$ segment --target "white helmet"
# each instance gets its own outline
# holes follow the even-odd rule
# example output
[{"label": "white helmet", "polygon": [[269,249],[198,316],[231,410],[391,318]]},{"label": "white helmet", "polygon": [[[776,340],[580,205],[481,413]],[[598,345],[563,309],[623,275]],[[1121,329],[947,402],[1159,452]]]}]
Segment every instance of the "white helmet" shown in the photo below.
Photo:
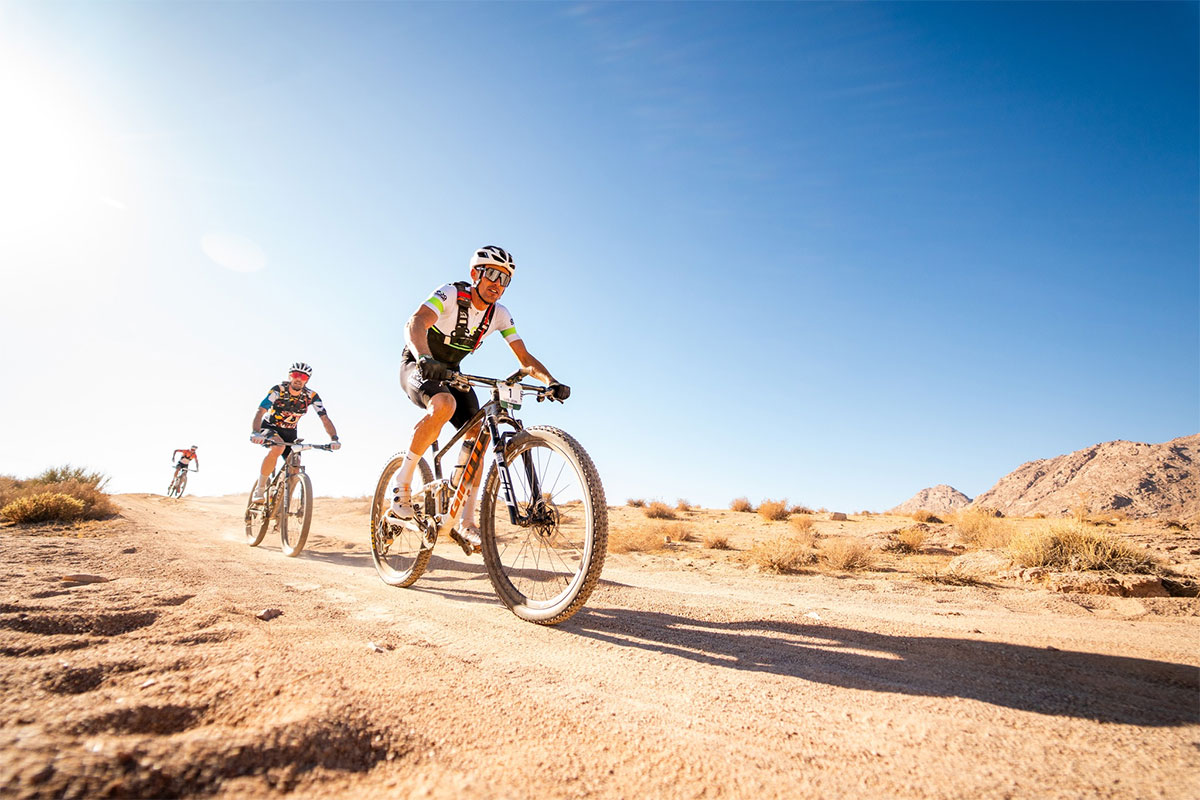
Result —
[{"label": "white helmet", "polygon": [[500,267],[505,269],[510,273],[515,272],[515,260],[512,255],[500,247],[492,245],[488,245],[477,249],[470,260],[470,269],[490,267]]},{"label": "white helmet", "polygon": [[288,372],[302,372],[311,378],[313,371],[311,366],[304,362],[298,362],[293,363]]}]

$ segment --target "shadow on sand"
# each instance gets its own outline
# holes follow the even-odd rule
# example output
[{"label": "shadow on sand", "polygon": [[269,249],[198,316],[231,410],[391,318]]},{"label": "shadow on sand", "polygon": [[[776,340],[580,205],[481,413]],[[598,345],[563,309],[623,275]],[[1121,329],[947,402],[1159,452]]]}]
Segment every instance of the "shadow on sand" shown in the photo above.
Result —
[{"label": "shadow on sand", "polygon": [[1200,669],[1189,665],[1124,656],[1112,656],[964,638],[895,636],[826,625],[764,620],[714,621],[665,613],[614,608],[585,609],[557,629],[621,646],[648,650],[730,669],[763,672],[847,688],[922,696],[960,697],[1030,712],[1141,726],[1177,726],[1200,723]]}]

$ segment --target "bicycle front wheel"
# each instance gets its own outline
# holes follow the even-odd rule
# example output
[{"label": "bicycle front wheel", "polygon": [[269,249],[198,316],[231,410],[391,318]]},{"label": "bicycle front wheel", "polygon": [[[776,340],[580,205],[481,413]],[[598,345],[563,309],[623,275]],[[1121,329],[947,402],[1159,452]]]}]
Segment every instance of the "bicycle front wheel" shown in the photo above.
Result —
[{"label": "bicycle front wheel", "polygon": [[287,498],[283,505],[279,518],[279,529],[281,540],[281,549],[285,556],[295,557],[303,550],[310,528],[312,513],[312,488],[311,479],[303,472],[289,479],[287,489]]},{"label": "bicycle front wheel", "polygon": [[166,493],[169,498],[173,498],[177,497],[181,494],[180,485],[180,475],[178,471],[176,471],[168,487],[167,493]]},{"label": "bicycle front wheel", "polygon": [[[372,504],[371,519],[371,540],[372,557],[378,574],[386,584],[405,587],[414,583],[425,571],[432,553],[432,547],[425,546],[423,535],[413,528],[420,529],[425,524],[426,516],[423,508],[416,518],[402,525],[389,525],[384,518],[391,505],[393,480],[403,461],[404,454],[397,454],[387,464],[379,477]],[[412,485],[413,495],[433,480],[432,471],[423,457],[418,462]]]},{"label": "bicycle front wheel", "polygon": [[270,517],[268,501],[264,499],[261,503],[253,503],[253,495],[258,486],[255,480],[247,505],[245,516],[245,528],[247,544],[252,547],[258,546],[264,539],[269,527]]},{"label": "bicycle front wheel", "polygon": [[175,497],[181,497],[184,493],[187,481],[187,473],[181,473],[177,482],[176,493]]},{"label": "bicycle front wheel", "polygon": [[513,522],[504,495],[497,463],[493,463],[485,481],[481,509],[482,551],[490,580],[501,601],[521,619],[545,625],[561,623],[576,613],[586,602],[599,579],[606,553],[607,537],[607,508],[603,487],[593,462],[578,442],[565,432],[548,426],[527,428],[512,438],[505,453],[516,502],[517,523]]}]

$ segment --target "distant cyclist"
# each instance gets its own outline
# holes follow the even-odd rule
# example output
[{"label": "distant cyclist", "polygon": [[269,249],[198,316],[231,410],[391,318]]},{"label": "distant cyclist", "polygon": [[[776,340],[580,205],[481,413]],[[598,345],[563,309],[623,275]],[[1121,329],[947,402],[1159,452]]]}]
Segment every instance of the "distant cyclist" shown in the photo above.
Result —
[{"label": "distant cyclist", "polygon": [[[401,519],[412,519],[411,482],[418,460],[436,439],[445,422],[451,422],[456,430],[466,424],[481,407],[473,389],[453,389],[444,381],[459,370],[460,361],[479,347],[485,336],[498,330],[524,368],[535,378],[554,388],[556,399],[565,400],[570,394],[569,387],[557,382],[542,363],[527,351],[508,309],[498,302],[515,273],[515,262],[511,254],[493,244],[474,251],[468,265],[472,280],[445,284],[434,291],[407,321],[400,377],[405,392],[412,402],[426,411],[416,424],[409,448],[394,481],[391,515]],[[479,475],[466,497],[462,522],[458,534],[477,551],[481,542],[474,516]],[[478,428],[465,434],[458,465],[464,465],[478,434]]]},{"label": "distant cyclist", "polygon": [[[297,437],[297,423],[310,407],[315,409],[332,443],[332,449],[337,450],[341,446],[335,428],[326,411],[319,395],[306,385],[312,374],[312,367],[303,362],[295,362],[290,368],[288,380],[272,387],[257,409],[252,425],[251,440],[258,444],[264,444],[276,435],[286,443],[293,443]],[[259,479],[252,497],[253,502],[261,502],[278,458],[285,451],[285,445],[279,445],[271,448],[262,462]],[[264,416],[269,414],[267,421],[263,422]]]},{"label": "distant cyclist", "polygon": [[187,449],[178,449],[173,452],[173,458],[177,460],[176,467],[177,470],[187,470],[191,462],[195,461],[197,472],[199,463],[197,454],[198,446],[194,445]]}]

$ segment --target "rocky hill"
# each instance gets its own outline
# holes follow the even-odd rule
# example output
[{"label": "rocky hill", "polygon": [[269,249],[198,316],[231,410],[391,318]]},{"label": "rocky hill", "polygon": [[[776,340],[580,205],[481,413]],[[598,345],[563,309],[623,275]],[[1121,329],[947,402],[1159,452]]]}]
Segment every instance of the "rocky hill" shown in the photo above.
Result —
[{"label": "rocky hill", "polygon": [[1200,518],[1200,470],[1196,467],[1200,453],[1200,433],[1158,444],[1117,441],[1107,442],[1054,458],[1037,460],[1024,464],[998,481],[990,490],[975,498],[971,506],[995,508],[1010,516],[1029,516],[1039,513],[1053,516],[1066,514],[1082,505],[1090,513],[1119,512],[1131,517],[1189,520]]},{"label": "rocky hill", "polygon": [[921,490],[908,500],[892,509],[888,513],[908,515],[922,509],[934,513],[949,512],[966,506],[972,501],[966,495],[951,486],[943,484]]}]

